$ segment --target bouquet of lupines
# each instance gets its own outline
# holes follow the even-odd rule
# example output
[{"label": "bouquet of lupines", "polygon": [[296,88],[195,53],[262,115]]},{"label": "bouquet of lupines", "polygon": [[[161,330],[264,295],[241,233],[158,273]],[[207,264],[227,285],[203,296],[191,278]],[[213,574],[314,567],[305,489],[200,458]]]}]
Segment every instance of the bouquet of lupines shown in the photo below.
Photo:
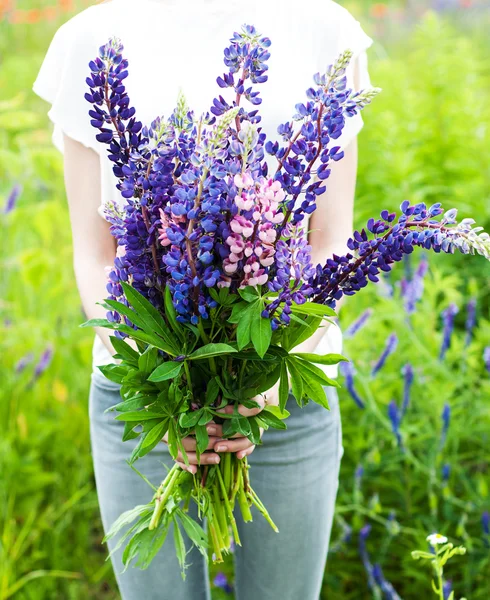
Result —
[{"label": "bouquet of lupines", "polygon": [[[107,319],[91,320],[83,325],[111,328],[117,363],[99,368],[107,378],[121,384],[121,402],[112,408],[124,425],[124,440],[140,438],[128,462],[132,463],[148,454],[167,435],[170,453],[188,463],[182,439],[195,435],[198,458],[208,447],[207,425],[212,421],[222,425],[224,439],[239,434],[260,445],[262,428],[284,429],[290,388],[300,407],[312,400],[328,409],[324,386],[338,385],[318,365],[333,365],[345,359],[338,355],[316,355],[293,351],[334,315],[335,304],[343,295],[353,295],[417,246],[450,253],[457,249],[490,257],[490,238],[468,218],[457,224],[455,209],[444,213],[439,203],[432,206],[402,204],[400,217],[383,210],[380,220],[372,219],[347,242],[349,253],[329,258],[324,265],[313,265],[304,218],[315,210],[317,198],[323,194],[332,163],[344,157],[341,148],[330,143],[340,137],[346,120],[365,107],[380,90],[370,89],[355,93],[346,87],[346,69],[353,54],[348,50],[323,74],[318,74],[291,121],[278,126],[278,140],[267,140],[260,126],[258,84],[266,82],[270,40],[258,34],[253,26],[244,26],[223,53],[227,72],[216,81],[233,99],[215,98],[209,113],[196,117],[180,96],[174,113],[166,120],[158,118],[147,128],[138,121],[123,83],[129,71],[121,43],[114,39],[100,49],[100,56],[90,63],[87,98],[98,141],[106,144],[125,204],[122,208],[115,203],[105,209],[120,250],[108,282]],[[252,505],[275,527],[273,520],[252,488],[247,460],[226,452],[218,465],[199,466],[195,475],[174,465],[147,504],[128,511],[112,526],[107,538],[121,533],[117,548],[126,543],[122,561],[146,569],[164,542],[172,522],[177,553],[183,568],[186,553],[181,528],[206,557],[210,545],[218,562],[233,541],[240,543],[233,510],[238,506],[246,522],[252,520]],[[254,398],[279,383],[279,406],[268,406],[253,417],[242,416],[237,407],[259,407]],[[200,517],[206,517],[209,535],[186,512],[191,502],[197,503]],[[265,154],[277,165],[270,173]]]}]

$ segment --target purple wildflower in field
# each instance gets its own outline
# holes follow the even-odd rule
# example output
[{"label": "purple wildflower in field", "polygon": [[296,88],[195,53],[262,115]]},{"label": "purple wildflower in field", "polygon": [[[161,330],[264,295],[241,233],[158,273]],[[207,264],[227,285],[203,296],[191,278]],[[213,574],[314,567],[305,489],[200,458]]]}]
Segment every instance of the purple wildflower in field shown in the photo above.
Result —
[{"label": "purple wildflower in field", "polygon": [[401,421],[401,416],[400,411],[397,404],[395,400],[392,400],[388,406],[388,416],[392,425],[392,430],[397,440],[398,447],[401,448],[403,447],[400,429]]},{"label": "purple wildflower in field", "polygon": [[360,488],[362,481],[362,480],[364,473],[364,467],[360,464],[356,467],[355,474],[355,483],[356,487]]},{"label": "purple wildflower in field", "polygon": [[444,406],[441,416],[442,424],[441,436],[440,441],[440,448],[442,449],[445,444],[450,423],[451,413],[450,405],[447,402]]},{"label": "purple wildflower in field", "polygon": [[490,374],[490,346],[487,346],[484,350],[483,357],[484,363],[487,370]]},{"label": "purple wildflower in field", "polygon": [[363,312],[359,318],[355,321],[345,330],[344,334],[345,338],[351,338],[357,333],[365,326],[372,315],[373,311],[373,308],[368,308]]},{"label": "purple wildflower in field", "polygon": [[466,329],[465,345],[467,347],[471,343],[476,322],[476,314],[477,298],[471,298],[468,302],[466,306],[467,317],[465,329]]},{"label": "purple wildflower in field", "polygon": [[443,311],[441,315],[443,322],[443,338],[440,350],[439,357],[440,360],[443,360],[449,347],[451,342],[451,338],[454,328],[454,320],[456,315],[459,311],[458,307],[454,304],[450,304],[448,308]]},{"label": "purple wildflower in field", "polygon": [[5,205],[3,211],[4,214],[7,214],[13,211],[16,205],[17,201],[19,197],[22,192],[22,187],[20,184],[16,184],[12,189],[7,197]]},{"label": "purple wildflower in field", "polygon": [[445,580],[443,584],[443,594],[444,600],[448,600],[453,590],[452,581],[450,580]]},{"label": "purple wildflower in field", "polygon": [[427,257],[423,256],[416,270],[411,278],[403,279],[401,283],[401,291],[405,309],[407,314],[414,314],[416,307],[416,303],[422,298],[424,289],[424,278],[428,269],[428,262]]},{"label": "purple wildflower in field", "polygon": [[442,481],[445,486],[448,482],[451,470],[450,464],[446,463],[442,466],[441,472],[442,480]]},{"label": "purple wildflower in field", "polygon": [[378,360],[373,367],[371,375],[374,376],[382,369],[385,364],[388,357],[395,352],[398,344],[398,338],[396,333],[392,333],[386,340],[385,347],[381,355]]},{"label": "purple wildflower in field", "polygon": [[46,371],[50,364],[54,353],[53,347],[51,345],[47,345],[49,346],[45,349],[35,367],[34,373],[30,382],[29,386],[32,386],[37,379]]},{"label": "purple wildflower in field", "polygon": [[490,512],[488,511],[484,511],[481,518],[482,531],[484,538],[484,540],[486,547],[490,547]]},{"label": "purple wildflower in field", "polygon": [[34,356],[33,352],[30,352],[18,360],[15,366],[15,371],[18,375],[19,374],[33,361],[34,357]]},{"label": "purple wildflower in field", "polygon": [[396,591],[391,583],[387,581],[379,564],[374,564],[373,569],[373,575],[374,579],[381,589],[384,595],[385,600],[401,600],[401,598]]},{"label": "purple wildflower in field", "polygon": [[414,377],[414,373],[412,365],[408,363],[403,366],[402,371],[404,378],[403,394],[403,398],[401,412],[401,418],[403,418],[407,411],[410,403],[410,393],[413,382]]},{"label": "purple wildflower in field", "polygon": [[339,367],[340,371],[345,378],[346,387],[349,393],[359,407],[359,408],[363,409],[365,408],[365,404],[355,389],[354,384],[354,378],[355,370],[353,364],[350,362],[340,362]]},{"label": "purple wildflower in field", "polygon": [[222,572],[218,572],[215,577],[213,582],[216,587],[222,589],[225,593],[230,594],[233,592],[233,588],[228,581],[227,576]]},{"label": "purple wildflower in field", "polygon": [[366,541],[370,534],[371,530],[371,525],[367,524],[362,527],[359,533],[359,551],[362,562],[367,575],[368,580],[368,584],[371,590],[375,591],[377,587],[374,577],[373,570],[373,566],[370,560],[369,554],[367,550]]}]

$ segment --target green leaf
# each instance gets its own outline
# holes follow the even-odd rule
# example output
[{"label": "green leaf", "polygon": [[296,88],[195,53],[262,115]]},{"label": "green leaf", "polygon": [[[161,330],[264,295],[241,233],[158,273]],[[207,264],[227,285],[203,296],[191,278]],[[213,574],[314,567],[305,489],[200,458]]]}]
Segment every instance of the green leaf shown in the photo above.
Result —
[{"label": "green leaf", "polygon": [[150,335],[154,333],[154,329],[152,328],[151,323],[145,315],[141,315],[124,304],[118,301],[108,299],[104,302],[112,309],[116,311],[120,314],[128,318],[131,322],[134,325],[145,332]]},{"label": "green leaf", "polygon": [[206,449],[208,445],[209,441],[209,435],[207,429],[205,425],[197,425],[195,428],[195,433],[197,445],[197,450],[199,454],[203,453]]},{"label": "green leaf", "polygon": [[311,316],[326,317],[324,316],[336,317],[337,315],[335,311],[330,307],[312,302],[306,302],[305,304],[299,305],[292,303],[292,313],[303,314]]},{"label": "green leaf", "polygon": [[291,382],[292,392],[297,402],[300,403],[303,396],[303,384],[300,372],[295,365],[293,361],[287,359],[287,366],[290,377]]},{"label": "green leaf", "polygon": [[271,427],[275,429],[280,429],[284,430],[288,428],[285,423],[280,419],[270,412],[264,410],[257,416],[267,427]]},{"label": "green leaf", "polygon": [[304,384],[305,392],[312,401],[320,405],[329,410],[329,406],[328,399],[325,392],[324,388],[321,384],[316,381],[312,379],[304,379]]},{"label": "green leaf", "polygon": [[[177,430],[176,424],[173,418],[168,421],[169,423],[167,441],[168,448],[171,455],[174,460],[176,459],[178,453],[179,447],[179,443],[178,443],[180,439],[178,435]],[[188,464],[187,454],[186,456],[185,451],[182,445],[181,451],[184,457],[185,464]]]},{"label": "green leaf", "polygon": [[220,390],[219,384],[216,378],[211,379],[207,385],[206,390],[205,403],[208,405],[212,404],[217,398]]},{"label": "green leaf", "polygon": [[322,324],[322,319],[317,317],[302,317],[299,324],[294,318],[290,326],[284,329],[281,344],[286,351],[289,351],[312,336]]},{"label": "green leaf", "polygon": [[154,396],[146,395],[142,395],[138,394],[119,403],[107,409],[106,409],[105,413],[114,411],[123,412],[135,411],[139,409],[142,409],[153,403],[155,400]]},{"label": "green leaf", "polygon": [[165,310],[166,315],[170,325],[181,341],[185,341],[185,336],[182,327],[177,320],[177,314],[173,303],[170,289],[167,284],[165,288],[164,298]]},{"label": "green leaf", "polygon": [[239,295],[247,302],[252,302],[256,300],[260,297],[259,293],[256,287],[248,286],[246,288],[238,290]]},{"label": "green leaf", "polygon": [[179,374],[183,366],[183,362],[168,361],[163,363],[154,370],[148,378],[149,381],[156,382],[161,382],[176,378]]},{"label": "green leaf", "polygon": [[110,322],[106,319],[98,318],[94,318],[96,319],[90,319],[79,325],[80,328],[97,327],[103,327],[111,329],[115,329],[116,328],[114,323]]},{"label": "green leaf", "polygon": [[342,361],[349,362],[347,358],[339,354],[333,354],[320,355],[308,353],[296,353],[292,355],[312,363],[320,364],[325,365],[335,365]]},{"label": "green leaf", "polygon": [[139,556],[135,566],[143,570],[147,569],[165,542],[169,529],[167,520],[162,519],[162,520],[157,529],[151,531],[152,535],[145,539],[143,544],[140,545],[139,552]]},{"label": "green leaf", "polygon": [[280,377],[281,373],[281,364],[278,364],[273,370],[261,377],[257,381],[257,385],[254,389],[256,395],[264,392],[269,390],[276,384]]},{"label": "green leaf", "polygon": [[288,400],[290,387],[287,369],[285,360],[281,365],[281,370],[279,390],[279,406],[281,411],[284,411]]},{"label": "green leaf", "polygon": [[139,356],[138,361],[138,366],[139,370],[146,374],[151,373],[155,369],[157,362],[158,355],[158,351],[156,348],[149,346],[144,352],[144,353]]},{"label": "green leaf", "polygon": [[204,346],[196,350],[186,358],[189,360],[198,360],[205,359],[223,354],[228,354],[235,353],[238,351],[231,346],[227,344],[221,343],[212,343]]},{"label": "green leaf", "polygon": [[272,337],[272,329],[270,319],[262,317],[263,306],[263,302],[260,301],[252,305],[253,309],[251,323],[251,340],[256,350],[260,357],[263,357],[266,353],[270,345]]},{"label": "green leaf", "polygon": [[140,434],[142,432],[136,431],[133,429],[139,425],[139,423],[131,422],[126,422],[124,425],[124,429],[122,439],[122,441],[128,441],[132,439],[136,439]]},{"label": "green leaf", "polygon": [[129,524],[139,517],[147,511],[148,511],[148,505],[139,505],[121,514],[117,519],[111,526],[109,530],[105,536],[103,541],[106,542],[117,534],[121,529]]},{"label": "green leaf", "polygon": [[316,381],[325,386],[338,387],[339,389],[340,385],[336,380],[330,378],[325,374],[323,370],[308,362],[304,360],[294,359],[296,365],[300,371],[304,380],[307,377],[312,378]]},{"label": "green leaf", "polygon": [[174,541],[177,558],[179,562],[181,568],[182,574],[183,579],[185,579],[185,566],[186,550],[184,541],[177,519],[174,515],[173,519]]},{"label": "green leaf", "polygon": [[179,423],[181,427],[187,429],[191,429],[196,426],[200,419],[204,413],[204,409],[200,409],[195,411],[186,413],[182,413],[179,418]]},{"label": "green leaf", "polygon": [[253,444],[257,444],[256,445],[261,443],[261,438],[259,425],[258,421],[256,417],[249,417],[248,420],[249,420],[251,432],[249,436],[249,439]]},{"label": "green leaf", "polygon": [[275,416],[280,419],[285,419],[289,417],[290,416],[290,412],[284,409],[281,409],[279,406],[275,405],[267,405],[262,412],[262,413],[265,411],[271,413]]},{"label": "green leaf", "polygon": [[145,448],[151,445],[155,442],[160,442],[165,434],[168,428],[168,419],[165,420],[154,426],[148,433],[143,444],[142,443],[142,448]]},{"label": "green leaf", "polygon": [[112,364],[108,364],[106,365],[102,365],[97,367],[106,378],[111,381],[116,383],[121,384],[124,378],[128,373],[128,367],[122,365]]},{"label": "green leaf", "polygon": [[177,507],[176,514],[181,521],[185,531],[190,539],[203,555],[207,558],[206,551],[209,545],[207,534],[201,526],[186,513],[181,509]]},{"label": "green leaf", "polygon": [[150,335],[141,330],[137,330],[122,323],[114,323],[101,319],[93,319],[80,325],[80,327],[102,327],[122,332],[129,336],[130,338],[141,341],[156,347],[173,356],[177,356],[178,352],[171,346],[165,343],[163,339],[156,335]]},{"label": "green leaf", "polygon": [[137,363],[139,357],[139,353],[135,350],[128,344],[126,342],[115,336],[110,336],[110,340],[113,347],[116,351],[121,357],[129,362],[133,362]]},{"label": "green leaf", "polygon": [[137,422],[141,422],[146,421],[152,419],[160,419],[165,416],[161,413],[153,412],[143,410],[141,411],[133,411],[125,412],[117,416],[115,419],[119,421]]}]

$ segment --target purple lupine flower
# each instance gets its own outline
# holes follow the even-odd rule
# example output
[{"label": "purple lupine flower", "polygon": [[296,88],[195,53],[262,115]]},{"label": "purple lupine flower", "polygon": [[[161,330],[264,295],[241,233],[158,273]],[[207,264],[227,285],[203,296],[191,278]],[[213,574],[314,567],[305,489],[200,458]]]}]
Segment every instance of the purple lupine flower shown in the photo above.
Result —
[{"label": "purple lupine flower", "polygon": [[34,373],[30,385],[31,385],[46,371],[50,364],[54,353],[53,346],[49,345],[44,351],[35,367]]},{"label": "purple lupine flower", "polygon": [[359,488],[360,488],[362,481],[362,480],[364,473],[364,467],[360,464],[356,467],[355,474],[355,486]]},{"label": "purple lupine flower", "polygon": [[371,525],[367,524],[362,527],[359,533],[359,551],[362,562],[367,575],[368,580],[368,584],[370,588],[373,592],[379,589],[377,585],[374,577],[373,566],[370,560],[369,554],[367,550],[366,541],[370,534],[371,530]]},{"label": "purple lupine flower", "polygon": [[228,581],[227,576],[222,572],[218,572],[215,577],[213,582],[215,586],[223,590],[225,593],[230,594],[233,592],[233,588]]},{"label": "purple lupine flower", "polygon": [[15,366],[15,371],[18,375],[19,374],[33,361],[34,357],[34,356],[33,352],[30,352],[18,360]]},{"label": "purple lupine flower", "polygon": [[410,363],[406,363],[402,369],[402,373],[404,377],[403,398],[402,406],[401,411],[401,419],[403,418],[407,411],[410,401],[410,393],[411,387],[413,383],[414,373],[413,368]]},{"label": "purple lupine flower", "polygon": [[401,598],[396,591],[391,583],[385,579],[381,566],[378,564],[374,564],[373,569],[373,575],[374,579],[381,589],[384,595],[385,600],[401,600]]},{"label": "purple lupine flower", "polygon": [[448,600],[453,590],[452,585],[452,581],[450,580],[445,580],[443,584],[443,594],[444,600]]},{"label": "purple lupine flower", "polygon": [[486,346],[484,350],[483,357],[484,363],[487,370],[490,374],[490,346]]},{"label": "purple lupine flower", "polygon": [[488,511],[483,511],[481,519],[482,531],[484,538],[484,542],[486,547],[490,547],[490,512]]},{"label": "purple lupine flower", "polygon": [[468,302],[466,307],[467,316],[465,330],[466,328],[465,346],[468,347],[472,340],[473,333],[476,323],[476,314],[477,298],[471,298]]},{"label": "purple lupine flower", "polygon": [[365,408],[365,404],[355,389],[354,384],[354,376],[355,372],[353,364],[350,362],[343,362],[339,364],[340,371],[345,378],[346,382],[346,387],[349,393],[359,407],[359,408],[363,409]]},{"label": "purple lupine flower", "polygon": [[19,184],[15,184],[7,197],[3,211],[4,214],[7,214],[13,211],[16,205],[17,201],[19,197],[22,192],[22,186]]},{"label": "purple lupine flower", "polygon": [[355,321],[345,330],[344,334],[345,338],[351,338],[359,331],[364,327],[370,318],[373,312],[373,308],[368,308],[363,312],[359,318]]},{"label": "purple lupine flower", "polygon": [[401,418],[400,412],[397,404],[395,400],[392,400],[388,406],[388,416],[391,422],[392,426],[392,430],[397,440],[398,447],[402,449],[402,441],[401,434],[400,430]]},{"label": "purple lupine flower", "polygon": [[402,280],[401,286],[402,292],[402,297],[404,300],[405,311],[409,314],[415,313],[416,303],[422,298],[424,287],[424,279],[428,269],[428,262],[427,257],[423,256],[412,278]]},{"label": "purple lupine flower", "polygon": [[458,307],[454,304],[452,304],[442,312],[443,326],[443,338],[440,350],[439,356],[439,360],[443,360],[447,351],[450,346],[452,333],[454,328],[454,320],[456,315],[459,311]]},{"label": "purple lupine flower", "polygon": [[444,447],[446,440],[449,427],[450,423],[451,411],[450,406],[447,402],[444,406],[441,416],[442,424],[441,436],[440,441],[440,450]]},{"label": "purple lupine flower", "polygon": [[398,338],[396,333],[392,333],[386,340],[385,347],[381,355],[378,360],[373,367],[371,375],[374,376],[382,369],[385,364],[388,357],[396,350],[398,343]]},{"label": "purple lupine flower", "polygon": [[[434,218],[442,214],[443,210],[440,204],[435,204],[428,209],[424,203],[411,206],[407,200],[401,204],[401,215],[395,224],[396,214],[382,211],[380,220],[369,219],[366,230],[354,232],[354,236],[348,241],[349,253],[329,259],[323,267],[317,267],[316,277],[308,283],[314,289],[313,301],[334,307],[336,302],[344,295],[353,295],[367,285],[368,281],[377,282],[380,271],[389,272],[394,262],[401,261],[405,254],[409,254],[418,246],[438,252],[453,253],[456,249],[465,254],[477,252],[490,260],[490,236],[477,228],[473,229],[474,219],[464,219],[458,224],[455,219],[458,212],[454,209],[446,212],[440,221]],[[370,240],[367,231],[375,236]]]},{"label": "purple lupine flower", "polygon": [[451,469],[450,464],[446,463],[442,466],[441,472],[442,480],[442,481],[445,486],[448,482],[449,478]]}]

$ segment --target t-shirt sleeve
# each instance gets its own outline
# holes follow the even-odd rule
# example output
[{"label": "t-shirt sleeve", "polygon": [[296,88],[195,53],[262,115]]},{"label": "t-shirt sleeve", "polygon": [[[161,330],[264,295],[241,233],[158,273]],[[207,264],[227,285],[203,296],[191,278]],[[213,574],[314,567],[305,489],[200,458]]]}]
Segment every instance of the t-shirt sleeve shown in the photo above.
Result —
[{"label": "t-shirt sleeve", "polygon": [[96,132],[91,125],[88,113],[90,107],[84,96],[87,90],[85,79],[89,74],[88,62],[96,56],[98,50],[92,43],[91,35],[77,35],[77,22],[72,19],[60,28],[56,33],[52,41],[33,86],[33,91],[52,106],[47,114],[54,125],[53,142],[58,149],[63,153],[63,133],[100,154],[100,145],[95,138]]},{"label": "t-shirt sleeve", "polygon": [[[353,53],[350,63],[346,71],[347,81],[347,86],[356,92],[372,86],[368,68],[368,60],[367,49],[373,44],[373,40],[363,29],[359,21],[346,9],[333,2],[328,5],[332,10],[329,20],[330,35],[326,39],[327,47],[324,47],[325,59],[330,64],[345,50],[350,49]],[[347,117],[342,135],[336,140],[332,141],[331,145],[340,145],[344,150],[348,145],[362,129],[364,123],[360,111],[356,116]],[[356,65],[358,74],[356,83],[355,72]]]}]

